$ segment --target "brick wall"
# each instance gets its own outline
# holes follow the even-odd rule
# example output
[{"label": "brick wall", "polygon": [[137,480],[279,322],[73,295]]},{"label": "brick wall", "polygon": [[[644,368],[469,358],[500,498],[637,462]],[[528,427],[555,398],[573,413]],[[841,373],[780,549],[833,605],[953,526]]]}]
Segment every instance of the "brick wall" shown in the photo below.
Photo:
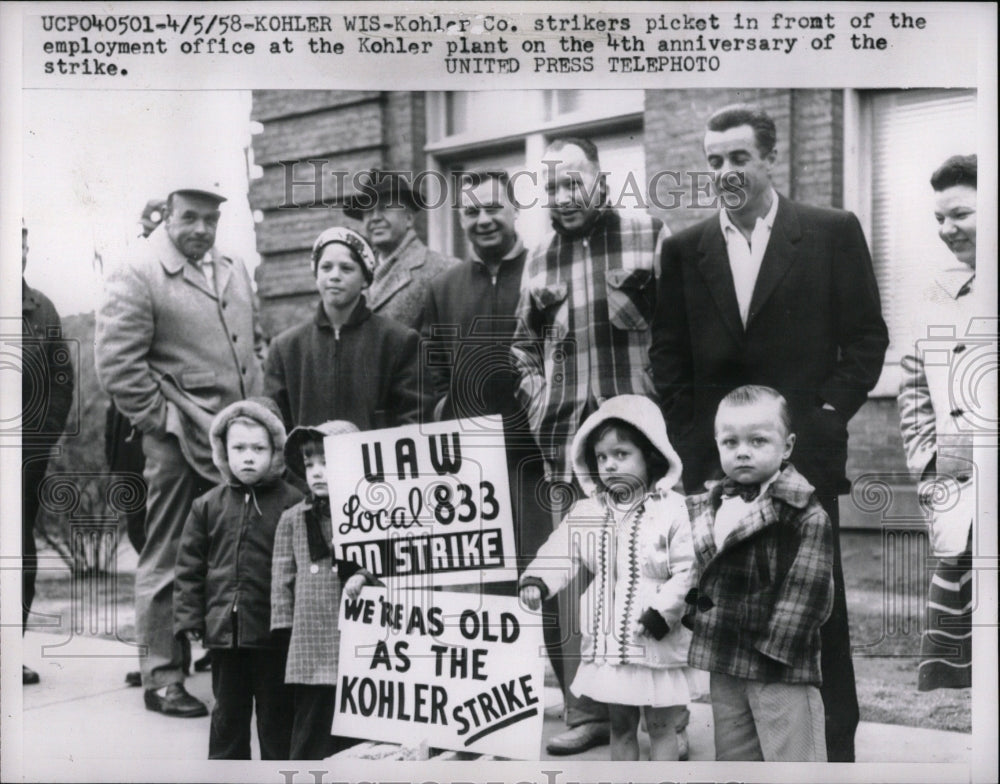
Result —
[{"label": "brick wall", "polygon": [[[663,208],[653,210],[675,230],[687,227],[711,215],[715,209],[692,207],[693,188],[706,181],[689,173],[708,171],[703,148],[705,122],[714,110],[727,104],[743,101],[760,104],[771,115],[776,124],[778,157],[773,172],[773,182],[778,191],[792,198],[822,206],[841,206],[843,195],[843,94],[840,90],[732,89],[728,90],[672,90],[646,91],[644,135],[648,178],[659,170],[682,172],[681,182],[684,192],[679,209]],[[670,191],[676,189],[678,181],[670,175],[659,180],[657,199],[665,208],[672,204]],[[696,200],[703,204],[706,196],[702,194]]]},{"label": "brick wall", "polygon": [[[362,91],[275,91],[254,91],[251,118],[263,125],[263,131],[253,137],[254,160],[263,170],[263,175],[250,183],[249,205],[263,217],[256,227],[257,246],[262,262],[256,273],[264,330],[273,335],[310,317],[317,299],[308,257],[312,243],[321,231],[337,224],[360,228],[357,222],[345,217],[339,205],[354,192],[350,177],[372,168],[408,168],[423,160],[424,134],[424,97],[422,93]],[[348,172],[345,180],[338,179],[333,172]]]}]

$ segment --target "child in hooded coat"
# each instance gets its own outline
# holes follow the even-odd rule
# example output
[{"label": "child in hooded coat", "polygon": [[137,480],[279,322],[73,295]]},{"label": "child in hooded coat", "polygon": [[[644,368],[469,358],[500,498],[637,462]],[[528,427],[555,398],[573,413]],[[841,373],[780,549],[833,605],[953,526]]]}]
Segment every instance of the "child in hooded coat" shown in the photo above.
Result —
[{"label": "child in hooded coat", "polygon": [[563,589],[578,569],[585,566],[594,576],[580,603],[581,663],[570,690],[609,705],[612,760],[637,760],[640,710],[644,710],[651,746],[651,760],[678,760],[677,722],[687,702],[704,691],[704,675],[686,666],[690,633],[680,622],[694,557],[685,498],[671,489],[681,477],[681,461],[667,438],[665,423],[657,405],[644,396],[622,395],[609,399],[583,423],[572,444],[574,472],[587,497],[580,500],[548,539],[521,578],[521,598],[533,610],[541,600]]},{"label": "child in hooded coat", "polygon": [[215,703],[212,713],[209,746],[209,759],[250,759],[250,723],[256,702],[257,727],[262,759],[288,759],[292,709],[291,692],[283,680],[288,642],[270,632],[271,563],[275,534],[281,514],[300,500],[301,493],[283,480],[285,433],[277,406],[269,398],[253,398],[231,404],[216,416],[210,428],[213,460],[226,481],[193,502],[179,545],[174,584],[174,633],[195,640],[201,639],[213,653],[212,682]]},{"label": "child in hooded coat", "polygon": [[347,420],[334,420],[313,427],[301,426],[293,429],[286,444],[285,456],[290,472],[305,480],[310,494],[282,516],[276,536],[272,566],[271,623],[274,630],[291,637],[284,679],[293,688],[294,714],[291,723],[290,759],[324,759],[355,744],[357,740],[331,735],[331,728],[335,710],[340,636],[338,626],[340,605],[344,597],[355,599],[364,585],[382,585],[372,574],[353,562],[335,558],[324,449],[324,437],[354,432],[359,429]]}]

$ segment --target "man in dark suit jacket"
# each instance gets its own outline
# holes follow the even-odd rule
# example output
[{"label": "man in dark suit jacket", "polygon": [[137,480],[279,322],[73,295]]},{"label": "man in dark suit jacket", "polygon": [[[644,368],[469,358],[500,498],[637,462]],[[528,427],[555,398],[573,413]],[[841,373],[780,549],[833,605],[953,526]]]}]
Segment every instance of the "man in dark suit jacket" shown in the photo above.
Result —
[{"label": "man in dark suit jacket", "polygon": [[840,556],[837,496],[850,490],[846,475],[847,425],[879,378],[888,339],[870,256],[858,219],[850,212],[806,206],[777,195],[769,178],[776,158],[774,121],[756,106],[736,105],[720,109],[709,119],[704,146],[723,208],[718,215],[669,238],[663,247],[650,354],[656,388],[661,397],[671,440],[683,459],[685,490],[700,491],[704,481],[720,477],[712,423],[720,399],[743,383],[776,387],[788,400],[797,436],[794,465],[817,490],[817,496],[833,521],[835,537],[835,604],[822,638],[823,693],[829,761],[853,761],[858,712]]}]

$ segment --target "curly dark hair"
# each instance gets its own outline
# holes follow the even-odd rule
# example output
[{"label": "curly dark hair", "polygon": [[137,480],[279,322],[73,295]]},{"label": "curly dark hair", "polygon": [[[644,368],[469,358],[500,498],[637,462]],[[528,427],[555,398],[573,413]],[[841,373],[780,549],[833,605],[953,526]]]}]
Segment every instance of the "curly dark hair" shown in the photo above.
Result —
[{"label": "curly dark hair", "polygon": [[633,443],[641,452],[645,461],[647,470],[648,488],[652,486],[666,475],[670,467],[669,461],[652,443],[644,433],[632,424],[618,418],[610,418],[599,425],[589,434],[585,443],[585,461],[589,472],[600,489],[607,490],[601,481],[594,452],[597,442],[610,432],[614,432],[620,440]]}]

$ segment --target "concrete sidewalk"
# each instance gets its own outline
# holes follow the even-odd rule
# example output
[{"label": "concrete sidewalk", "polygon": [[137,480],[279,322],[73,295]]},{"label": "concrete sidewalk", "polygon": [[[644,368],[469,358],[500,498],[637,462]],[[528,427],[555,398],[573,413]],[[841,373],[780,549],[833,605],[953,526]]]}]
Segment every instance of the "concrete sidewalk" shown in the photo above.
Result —
[{"label": "concrete sidewalk", "polygon": [[[176,719],[145,711],[141,690],[125,686],[124,673],[137,667],[134,648],[124,643],[76,636],[68,646],[60,636],[29,631],[24,639],[24,661],[40,673],[42,683],[23,688],[23,722],[24,756],[27,769],[44,769],[45,760],[88,762],[99,765],[113,761],[206,760],[210,718]],[[856,740],[858,762],[969,762],[973,736],[968,734],[862,722]],[[689,736],[692,761],[715,759],[710,705],[693,704]],[[557,689],[547,688],[544,730],[539,748],[544,749],[545,741],[564,728],[560,719],[561,695]],[[191,693],[211,704],[211,675],[198,673],[187,681]],[[563,760],[609,760],[609,749],[604,746]],[[644,753],[648,755],[648,742],[643,738]],[[542,759],[557,759],[543,754]]]}]

